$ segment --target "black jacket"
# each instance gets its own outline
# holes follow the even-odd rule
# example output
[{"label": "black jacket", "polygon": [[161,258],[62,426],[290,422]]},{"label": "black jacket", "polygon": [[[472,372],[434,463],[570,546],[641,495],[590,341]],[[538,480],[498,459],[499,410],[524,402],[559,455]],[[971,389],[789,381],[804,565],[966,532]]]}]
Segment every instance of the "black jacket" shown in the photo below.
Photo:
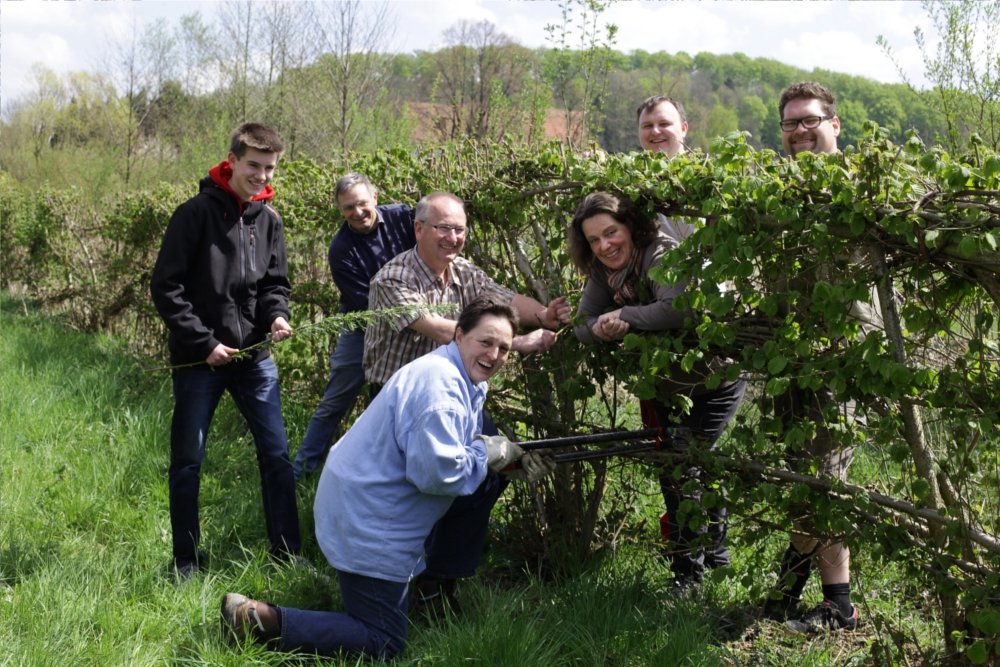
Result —
[{"label": "black jacket", "polygon": [[[200,182],[200,193],[177,208],[168,224],[152,274],[151,291],[155,306],[168,327],[171,364],[183,364],[204,361],[219,343],[242,350],[265,339],[274,320],[280,316],[290,319],[288,303],[290,292],[282,219],[265,200],[274,195],[269,185],[252,201],[242,206],[221,176],[229,166],[224,163],[212,169],[211,175]],[[255,362],[268,356],[268,350],[256,350],[250,360]]]}]

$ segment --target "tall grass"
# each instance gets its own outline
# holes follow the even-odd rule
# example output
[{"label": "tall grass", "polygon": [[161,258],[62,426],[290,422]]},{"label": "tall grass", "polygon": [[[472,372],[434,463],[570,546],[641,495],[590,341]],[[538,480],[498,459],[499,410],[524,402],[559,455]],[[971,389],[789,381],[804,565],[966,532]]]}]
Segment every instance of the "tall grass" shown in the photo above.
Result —
[{"label": "tall grass", "polygon": [[[166,479],[171,398],[168,374],[147,371],[112,339],[72,333],[6,299],[2,304],[0,358],[0,665],[47,667],[51,665],[355,665],[357,659],[332,660],[272,653],[255,646],[228,647],[218,630],[218,601],[230,589],[290,606],[336,609],[341,605],[331,571],[310,538],[304,554],[316,567],[272,565],[267,559],[257,471],[249,435],[228,398],[223,401],[210,436],[201,497],[204,543],[211,562],[202,574],[176,584],[169,567],[170,542]],[[757,542],[738,545],[732,570],[714,574],[700,594],[680,600],[670,597],[668,568],[656,554],[654,522],[659,510],[658,492],[652,480],[645,500],[649,539],[625,543],[598,562],[546,581],[507,559],[502,542],[494,543],[482,572],[459,590],[466,613],[456,618],[415,620],[401,665],[751,665],[829,665],[921,662],[921,652],[932,652],[918,594],[890,571],[860,576],[863,631],[811,640],[787,634],[781,626],[757,619],[754,583],[769,575],[784,536],[777,535],[763,547]],[[310,535],[314,479],[299,486],[304,533]],[[308,415],[308,407],[285,406],[290,419]],[[289,424],[293,444],[302,428]],[[866,572],[863,550],[855,571]],[[819,587],[814,583],[807,593],[817,600]]]}]

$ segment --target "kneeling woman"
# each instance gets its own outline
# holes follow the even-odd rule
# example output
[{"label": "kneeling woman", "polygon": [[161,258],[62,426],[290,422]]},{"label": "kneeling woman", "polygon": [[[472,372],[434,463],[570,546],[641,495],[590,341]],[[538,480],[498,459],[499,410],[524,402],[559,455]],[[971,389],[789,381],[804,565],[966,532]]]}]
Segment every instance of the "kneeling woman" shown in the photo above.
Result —
[{"label": "kneeling woman", "polygon": [[[648,273],[668,250],[675,248],[694,231],[689,223],[640,216],[626,201],[604,192],[587,195],[578,208],[568,231],[568,244],[575,266],[588,277],[579,307],[586,322],[575,327],[576,337],[584,343],[604,343],[621,340],[629,332],[656,332],[681,329],[690,312],[675,310],[673,300],[684,292],[686,286],[659,284]],[[685,372],[677,365],[659,385],[656,400],[640,402],[643,419],[648,427],[680,426],[690,428],[698,444],[712,449],[738,408],[746,389],[743,379],[709,390],[703,385],[706,377],[726,362],[716,358]],[[681,489],[687,480],[702,476],[699,468],[689,468],[681,480],[675,479],[670,466],[660,474],[660,485],[667,509],[661,523],[676,584],[683,591],[701,582],[705,568],[730,564],[724,540],[726,531],[725,509],[718,502],[707,510],[708,525],[679,511],[684,496]],[[693,402],[686,415],[670,400],[680,393]],[[700,504],[700,490],[687,497]]]},{"label": "kneeling woman", "polygon": [[366,410],[330,452],[320,478],[314,507],[317,540],[324,554],[337,573],[345,612],[311,611],[271,605],[231,593],[222,598],[223,627],[239,640],[252,638],[286,651],[299,650],[333,656],[343,653],[382,658],[392,658],[404,649],[407,631],[408,583],[424,569],[424,545],[429,533],[457,496],[472,496],[490,470],[500,470],[520,458],[525,479],[534,480],[555,467],[535,454],[522,455],[521,449],[501,436],[480,436],[488,381],[506,361],[517,326],[517,316],[509,306],[480,299],[468,304],[459,317],[453,342],[409,363],[394,374]]}]

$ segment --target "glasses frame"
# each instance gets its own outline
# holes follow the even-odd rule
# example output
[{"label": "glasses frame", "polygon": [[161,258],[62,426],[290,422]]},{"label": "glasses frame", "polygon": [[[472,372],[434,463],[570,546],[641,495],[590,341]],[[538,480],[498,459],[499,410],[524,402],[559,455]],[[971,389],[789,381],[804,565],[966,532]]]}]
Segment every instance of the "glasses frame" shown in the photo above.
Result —
[{"label": "glasses frame", "polygon": [[[813,115],[795,119],[788,119],[782,120],[779,124],[783,132],[788,133],[794,132],[800,125],[806,129],[814,129],[820,126],[825,121],[831,120],[836,116],[831,114],[820,116]],[[794,121],[795,125],[787,129],[786,130],[785,124],[791,122]],[[806,121],[812,122],[813,119],[817,119],[813,125],[808,125]]]},{"label": "glasses frame", "polygon": [[454,232],[458,238],[464,238],[468,232],[468,227],[459,227],[454,225],[442,224],[434,224],[424,221],[419,221],[423,224],[434,229],[439,235],[446,236]]}]

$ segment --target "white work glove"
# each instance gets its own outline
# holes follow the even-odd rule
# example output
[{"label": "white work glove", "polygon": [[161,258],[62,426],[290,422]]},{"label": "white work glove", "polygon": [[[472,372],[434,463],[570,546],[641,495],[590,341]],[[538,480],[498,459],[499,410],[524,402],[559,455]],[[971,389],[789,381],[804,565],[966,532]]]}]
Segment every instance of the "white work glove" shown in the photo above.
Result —
[{"label": "white work glove", "polygon": [[520,468],[515,470],[509,471],[504,473],[510,478],[531,483],[537,482],[555,471],[557,464],[555,460],[549,455],[543,454],[539,452],[526,452],[519,460]]},{"label": "white work glove", "polygon": [[521,458],[524,453],[522,449],[516,444],[512,442],[507,438],[501,435],[488,436],[479,434],[475,438],[482,440],[485,445],[487,456],[487,465],[490,470],[494,472],[498,472],[506,467],[513,462]]}]

